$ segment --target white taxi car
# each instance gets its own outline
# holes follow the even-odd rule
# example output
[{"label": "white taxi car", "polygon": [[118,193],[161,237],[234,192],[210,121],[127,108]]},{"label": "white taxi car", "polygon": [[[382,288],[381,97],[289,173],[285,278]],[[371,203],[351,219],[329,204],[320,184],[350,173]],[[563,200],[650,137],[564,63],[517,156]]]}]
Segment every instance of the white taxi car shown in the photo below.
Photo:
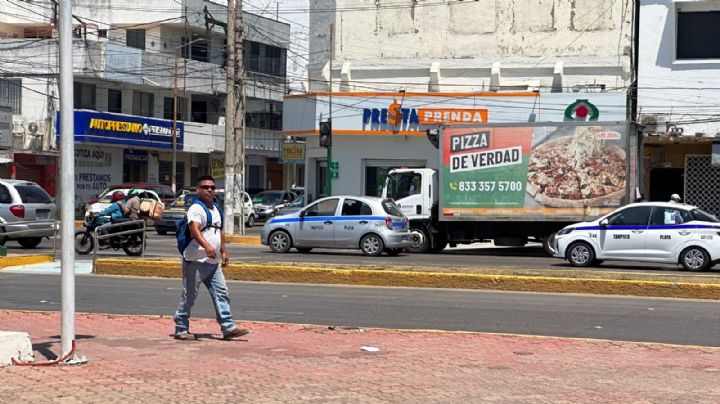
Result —
[{"label": "white taxi car", "polygon": [[707,270],[720,259],[720,221],[714,216],[690,205],[661,202],[642,202],[627,205],[595,221],[577,223],[566,227],[556,233],[548,243],[553,256],[566,259],[574,266],[584,267],[600,263],[604,260],[636,260],[661,263],[680,263],[686,270],[695,271]]},{"label": "white taxi car", "polygon": [[261,231],[260,237],[263,245],[268,245],[273,252],[284,253],[295,247],[301,253],[308,253],[314,248],[359,248],[364,255],[377,256],[384,252],[392,256],[397,255],[410,245],[410,236],[407,219],[392,200],[374,197],[344,196],[333,196],[320,199],[298,211],[270,218]]}]

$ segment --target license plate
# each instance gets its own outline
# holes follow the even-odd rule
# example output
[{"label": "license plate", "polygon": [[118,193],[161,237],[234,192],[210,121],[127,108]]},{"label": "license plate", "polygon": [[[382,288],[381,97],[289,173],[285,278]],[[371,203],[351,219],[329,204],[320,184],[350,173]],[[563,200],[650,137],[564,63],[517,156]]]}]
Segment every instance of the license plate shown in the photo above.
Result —
[{"label": "license plate", "polygon": [[49,219],[50,215],[50,212],[48,211],[43,210],[41,211],[36,211],[36,215],[37,219]]}]

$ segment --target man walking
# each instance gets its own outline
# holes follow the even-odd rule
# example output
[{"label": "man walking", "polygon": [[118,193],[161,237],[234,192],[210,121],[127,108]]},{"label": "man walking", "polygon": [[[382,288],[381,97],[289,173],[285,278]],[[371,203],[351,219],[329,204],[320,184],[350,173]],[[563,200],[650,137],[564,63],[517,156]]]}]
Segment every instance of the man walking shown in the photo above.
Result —
[{"label": "man walking", "polygon": [[[195,340],[195,336],[189,332],[189,321],[191,310],[197,296],[198,287],[201,282],[205,284],[210,294],[216,314],[216,318],[221,328],[225,340],[249,334],[248,330],[237,327],[232,317],[227,286],[218,258],[220,258],[222,267],[226,267],[229,261],[222,229],[222,220],[221,213],[214,203],[215,193],[215,181],[213,177],[206,175],[199,178],[197,187],[198,201],[190,206],[187,212],[187,218],[192,240],[183,253],[183,291],[174,317],[175,327],[175,338],[182,340]],[[209,210],[211,219],[209,224],[207,213],[201,203]]]}]

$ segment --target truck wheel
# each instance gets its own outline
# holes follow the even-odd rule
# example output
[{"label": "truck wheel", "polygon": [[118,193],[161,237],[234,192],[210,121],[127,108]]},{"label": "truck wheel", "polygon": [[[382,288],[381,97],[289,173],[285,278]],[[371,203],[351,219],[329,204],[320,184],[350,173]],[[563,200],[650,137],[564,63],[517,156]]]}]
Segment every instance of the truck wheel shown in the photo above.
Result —
[{"label": "truck wheel", "polygon": [[429,239],[427,231],[423,229],[417,228],[410,228],[410,238],[411,244],[405,249],[409,252],[414,253],[424,253],[428,251]]},{"label": "truck wheel", "polygon": [[576,242],[570,245],[566,253],[566,257],[570,263],[574,266],[579,267],[586,267],[592,265],[595,260],[595,254],[593,248],[588,243],[584,242]]}]

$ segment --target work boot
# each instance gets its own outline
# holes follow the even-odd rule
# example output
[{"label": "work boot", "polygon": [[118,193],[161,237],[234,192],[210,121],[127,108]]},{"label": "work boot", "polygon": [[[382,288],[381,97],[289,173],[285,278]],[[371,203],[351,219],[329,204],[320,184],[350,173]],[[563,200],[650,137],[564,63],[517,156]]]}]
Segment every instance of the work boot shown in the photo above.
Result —
[{"label": "work boot", "polygon": [[239,328],[235,328],[235,329],[223,334],[223,339],[228,340],[230,340],[234,338],[243,336],[249,334],[250,331],[246,329]]},{"label": "work boot", "polygon": [[186,331],[182,331],[184,332],[177,333],[174,335],[175,339],[186,341],[191,340],[196,340],[196,336],[193,334]]}]

